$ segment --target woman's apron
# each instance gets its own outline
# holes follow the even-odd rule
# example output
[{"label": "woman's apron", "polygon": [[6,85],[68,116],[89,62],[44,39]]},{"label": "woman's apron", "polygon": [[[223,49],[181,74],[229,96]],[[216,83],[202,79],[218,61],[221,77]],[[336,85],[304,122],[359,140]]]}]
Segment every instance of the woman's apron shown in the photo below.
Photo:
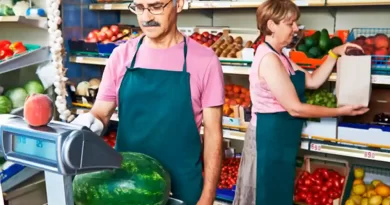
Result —
[{"label": "woman's apron", "polygon": [[[287,112],[279,112],[275,113],[256,113],[257,117],[256,127],[249,126],[246,136],[240,166],[239,174],[234,202],[233,205],[289,205],[293,204],[293,199],[296,163],[296,158],[300,143],[302,130],[305,120],[304,118],[297,118],[292,116]],[[301,103],[306,101],[304,96],[305,86],[305,73],[301,71],[295,71],[294,75],[290,74],[290,78],[295,88]],[[268,43],[267,45],[277,53]]]}]

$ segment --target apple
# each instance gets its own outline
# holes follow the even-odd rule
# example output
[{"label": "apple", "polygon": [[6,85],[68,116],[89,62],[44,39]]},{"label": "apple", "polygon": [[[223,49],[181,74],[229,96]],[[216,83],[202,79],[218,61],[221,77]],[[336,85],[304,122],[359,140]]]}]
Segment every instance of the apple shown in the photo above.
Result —
[{"label": "apple", "polygon": [[221,32],[220,32],[216,35],[219,37],[220,37],[224,34]]},{"label": "apple", "polygon": [[86,39],[89,40],[85,42],[95,43],[98,42],[97,36],[96,38],[94,38]]},{"label": "apple", "polygon": [[114,33],[112,34],[117,35],[119,32],[119,26],[115,25],[112,25],[110,28],[110,30]]},{"label": "apple", "polygon": [[111,42],[107,39],[108,40],[105,40],[101,43],[106,44],[110,43]]},{"label": "apple", "polygon": [[108,30],[104,33],[106,33],[107,39],[111,39],[114,35],[114,33],[110,30]]},{"label": "apple", "polygon": [[211,39],[215,36],[211,34],[206,37],[209,39]]},{"label": "apple", "polygon": [[200,36],[199,34],[197,37],[196,35],[196,40],[201,40],[202,38],[201,34]]},{"label": "apple", "polygon": [[202,42],[207,42],[208,41],[207,37],[204,37],[204,35],[201,39]]},{"label": "apple", "polygon": [[121,33],[120,32],[117,36],[118,39],[123,37],[125,35]]},{"label": "apple", "polygon": [[220,38],[218,36],[214,36],[213,39],[214,43],[215,42]]},{"label": "apple", "polygon": [[209,36],[209,33],[206,31],[202,33],[202,36],[206,37]]},{"label": "apple", "polygon": [[97,38],[97,33],[96,33],[92,31],[88,33],[87,39]]},{"label": "apple", "polygon": [[107,34],[104,32],[100,32],[98,38],[99,41],[103,41],[107,38]]},{"label": "apple", "polygon": [[117,38],[116,36],[112,36],[110,40],[113,42],[114,42],[118,39]]},{"label": "apple", "polygon": [[207,42],[210,46],[214,43],[210,38]]},{"label": "apple", "polygon": [[110,29],[106,26],[105,26],[101,28],[100,32],[105,32]]},{"label": "apple", "polygon": [[97,35],[101,32],[99,30],[95,29],[90,32],[95,33],[95,35]]}]

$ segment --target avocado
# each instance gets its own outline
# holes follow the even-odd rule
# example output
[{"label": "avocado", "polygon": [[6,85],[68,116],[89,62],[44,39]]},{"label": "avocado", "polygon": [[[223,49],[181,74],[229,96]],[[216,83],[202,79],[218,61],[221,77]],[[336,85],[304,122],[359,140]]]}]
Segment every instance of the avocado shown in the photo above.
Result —
[{"label": "avocado", "polygon": [[306,37],[304,38],[304,42],[306,46],[308,49],[314,46],[317,46],[318,45],[318,41],[314,38],[311,36]]},{"label": "avocado", "polygon": [[331,48],[332,48],[342,45],[343,43],[341,39],[342,38],[340,38],[336,36],[335,36],[331,38]]},{"label": "avocado", "polygon": [[320,31],[316,31],[315,33],[311,35],[314,40],[315,38],[315,42],[319,42],[320,37],[321,33]]},{"label": "avocado", "polygon": [[306,52],[308,51],[308,47],[304,44],[299,44],[297,47],[297,51]]},{"label": "avocado", "polygon": [[328,32],[326,29],[322,29],[319,42],[319,47],[322,51],[327,52],[331,47],[331,43]]},{"label": "avocado", "polygon": [[306,54],[309,58],[317,58],[321,56],[321,50],[317,47],[314,47],[310,48]]}]

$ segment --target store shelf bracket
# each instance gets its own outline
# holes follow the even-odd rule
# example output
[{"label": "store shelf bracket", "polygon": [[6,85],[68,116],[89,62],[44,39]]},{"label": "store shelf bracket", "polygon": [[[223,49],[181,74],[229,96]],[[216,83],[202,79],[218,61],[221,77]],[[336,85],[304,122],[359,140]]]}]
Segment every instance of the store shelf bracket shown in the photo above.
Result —
[{"label": "store shelf bracket", "polygon": [[33,51],[20,55],[20,56],[10,59],[0,63],[0,74],[1,74],[26,67],[37,64],[42,63],[49,60],[49,48],[47,47],[43,47]]}]

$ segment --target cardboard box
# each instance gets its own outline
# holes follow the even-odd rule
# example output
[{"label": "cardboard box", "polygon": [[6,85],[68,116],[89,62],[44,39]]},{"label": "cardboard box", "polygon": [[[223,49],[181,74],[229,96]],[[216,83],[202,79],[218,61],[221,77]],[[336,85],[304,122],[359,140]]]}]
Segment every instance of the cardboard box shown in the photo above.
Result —
[{"label": "cardboard box", "polygon": [[360,105],[368,107],[370,99],[371,93],[371,56],[343,56],[338,59],[337,66],[336,94],[337,98],[337,106],[352,105]]}]

